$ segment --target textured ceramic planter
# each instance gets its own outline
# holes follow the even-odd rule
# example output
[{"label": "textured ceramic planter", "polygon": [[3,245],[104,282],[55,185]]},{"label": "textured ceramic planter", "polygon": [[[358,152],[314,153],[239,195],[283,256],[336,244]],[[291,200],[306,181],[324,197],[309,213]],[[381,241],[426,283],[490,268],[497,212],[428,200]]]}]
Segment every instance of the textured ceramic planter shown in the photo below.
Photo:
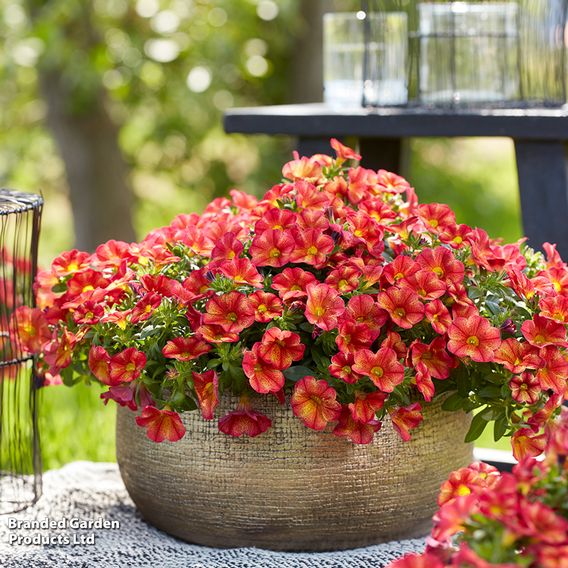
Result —
[{"label": "textured ceramic planter", "polygon": [[232,438],[218,432],[216,421],[205,422],[197,412],[181,416],[188,431],[180,442],[156,444],[147,439],[144,429],[136,426],[134,413],[125,408],[118,408],[117,439],[117,457],[123,479],[132,498],[147,521],[170,534],[191,542],[214,547],[253,546],[278,550],[335,550],[359,547],[394,539],[422,536],[428,532],[440,485],[452,470],[469,464],[472,459],[472,445],[463,443],[471,419],[466,414],[442,411],[437,405],[427,411],[425,420],[410,442],[402,442],[387,419],[372,445],[358,446],[329,434],[310,431],[292,414],[290,407],[282,407],[270,399],[262,399],[254,407],[272,418],[273,428],[255,438]]}]

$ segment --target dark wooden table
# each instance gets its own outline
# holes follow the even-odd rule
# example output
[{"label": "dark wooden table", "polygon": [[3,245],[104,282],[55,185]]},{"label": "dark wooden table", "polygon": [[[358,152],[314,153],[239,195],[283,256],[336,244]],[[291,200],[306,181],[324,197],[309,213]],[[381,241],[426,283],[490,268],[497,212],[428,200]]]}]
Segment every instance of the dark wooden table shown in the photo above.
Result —
[{"label": "dark wooden table", "polygon": [[568,258],[568,105],[561,109],[511,109],[454,111],[392,108],[367,110],[362,108],[335,110],[323,104],[322,103],[233,109],[226,112],[224,122],[226,133],[289,135],[298,138],[298,150],[303,155],[330,151],[329,138],[357,137],[366,167],[401,171],[404,145],[407,139],[418,137],[508,137],[513,139],[515,146],[524,230],[531,246],[539,249],[544,241],[555,242],[564,258]]}]

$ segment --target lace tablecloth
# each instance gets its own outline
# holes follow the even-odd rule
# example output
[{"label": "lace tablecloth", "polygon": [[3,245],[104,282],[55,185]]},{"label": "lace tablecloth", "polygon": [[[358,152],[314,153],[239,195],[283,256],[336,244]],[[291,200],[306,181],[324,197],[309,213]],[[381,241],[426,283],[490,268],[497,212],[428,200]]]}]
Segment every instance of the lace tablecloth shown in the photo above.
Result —
[{"label": "lace tablecloth", "polygon": [[123,485],[116,464],[104,463],[76,462],[59,469],[44,473],[44,494],[37,504],[20,513],[0,516],[0,565],[4,568],[84,567],[113,568],[121,567],[164,568],[382,568],[406,552],[420,551],[425,544],[421,539],[387,543],[366,548],[330,553],[283,553],[252,548],[232,549],[215,549],[188,544],[167,535],[144,522],[138,514]]}]

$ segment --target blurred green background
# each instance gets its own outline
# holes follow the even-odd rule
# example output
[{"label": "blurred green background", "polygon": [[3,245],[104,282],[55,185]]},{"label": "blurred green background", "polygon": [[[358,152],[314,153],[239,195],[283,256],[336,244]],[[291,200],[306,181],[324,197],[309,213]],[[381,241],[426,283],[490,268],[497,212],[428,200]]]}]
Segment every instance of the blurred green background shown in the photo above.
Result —
[{"label": "blurred green background", "polygon": [[[57,253],[74,246],[90,250],[107,238],[139,239],[150,229],[167,223],[178,213],[202,210],[207,202],[235,187],[260,195],[279,180],[281,166],[290,156],[293,141],[282,138],[226,136],[221,127],[222,114],[226,107],[321,100],[321,12],[343,6],[339,0],[0,0],[0,84],[0,185],[44,193],[46,200],[40,256],[46,266]],[[491,235],[514,241],[521,236],[517,183],[512,143],[499,139],[421,140],[412,142],[408,176],[422,201],[446,201],[456,210],[458,221],[487,229]],[[41,393],[41,428],[44,463],[47,470],[77,459],[114,460],[114,407],[101,405],[99,387],[82,385],[74,388],[50,387]],[[479,444],[493,445],[489,431]]]}]

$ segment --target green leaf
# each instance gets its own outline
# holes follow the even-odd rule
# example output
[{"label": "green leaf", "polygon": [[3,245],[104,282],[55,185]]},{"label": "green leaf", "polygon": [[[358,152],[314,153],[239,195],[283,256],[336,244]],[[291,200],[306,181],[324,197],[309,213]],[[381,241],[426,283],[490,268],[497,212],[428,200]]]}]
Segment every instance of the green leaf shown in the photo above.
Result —
[{"label": "green leaf", "polygon": [[484,412],[480,412],[475,415],[472,421],[471,425],[467,434],[466,433],[465,441],[466,443],[474,441],[479,438],[487,426],[488,422],[484,416]]},{"label": "green leaf", "polygon": [[60,282],[52,287],[52,291],[55,293],[67,292],[67,286],[66,282]]},{"label": "green leaf", "polygon": [[456,411],[463,408],[464,404],[467,400],[460,393],[456,392],[444,400],[442,405],[442,409],[448,411]]},{"label": "green leaf", "polygon": [[494,424],[494,441],[496,442],[500,440],[505,434],[507,430],[508,426],[508,422],[506,417],[504,414],[496,420]]},{"label": "green leaf", "polygon": [[296,382],[308,375],[313,375],[314,372],[310,369],[306,367],[302,366],[293,366],[283,371],[284,376],[291,381]]}]

